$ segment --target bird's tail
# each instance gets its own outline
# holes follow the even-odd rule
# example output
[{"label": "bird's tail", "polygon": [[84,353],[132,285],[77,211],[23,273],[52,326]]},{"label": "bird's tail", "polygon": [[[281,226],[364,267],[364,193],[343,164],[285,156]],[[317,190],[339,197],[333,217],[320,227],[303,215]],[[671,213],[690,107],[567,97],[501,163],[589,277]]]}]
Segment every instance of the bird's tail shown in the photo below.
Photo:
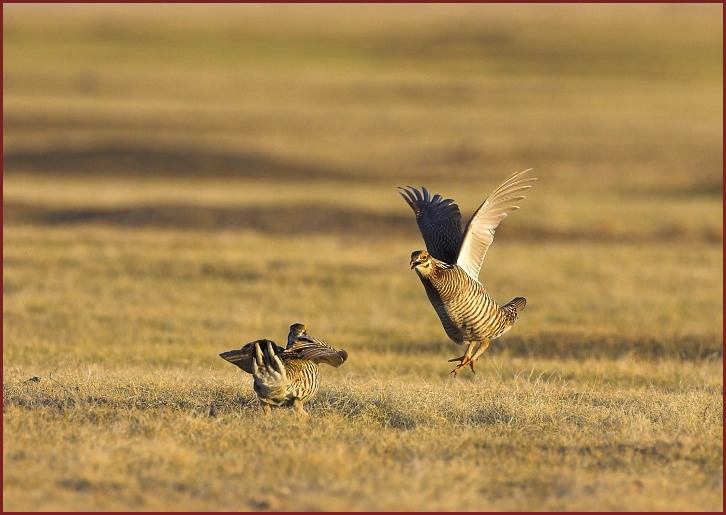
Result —
[{"label": "bird's tail", "polygon": [[[267,344],[268,340],[256,340],[258,341],[248,343],[239,349],[228,351],[218,354],[224,359],[240,368],[249,374],[253,374],[254,372],[253,362],[255,359],[256,354],[255,343],[261,343],[261,348],[264,355],[269,353]],[[278,354],[284,350],[278,346],[273,342],[269,342],[272,344],[273,354]],[[272,360],[271,356],[268,361]]]},{"label": "bird's tail", "polygon": [[517,314],[521,313],[524,309],[526,305],[526,299],[523,297],[518,297],[513,299],[501,309],[506,309],[512,307],[515,309]]},{"label": "bird's tail", "polygon": [[285,365],[280,357],[284,351],[276,346],[273,341],[265,340],[259,340],[254,343],[254,353],[253,370],[254,384],[253,388],[261,399],[266,399],[266,402],[278,405],[286,400],[290,382]]}]

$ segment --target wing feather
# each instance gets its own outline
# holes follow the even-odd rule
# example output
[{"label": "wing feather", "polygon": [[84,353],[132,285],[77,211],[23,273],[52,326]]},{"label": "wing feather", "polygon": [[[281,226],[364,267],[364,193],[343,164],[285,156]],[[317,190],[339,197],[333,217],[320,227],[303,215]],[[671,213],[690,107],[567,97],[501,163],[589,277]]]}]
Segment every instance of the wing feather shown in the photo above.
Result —
[{"label": "wing feather", "polygon": [[510,213],[520,208],[515,204],[525,198],[521,193],[530,188],[537,178],[525,176],[532,170],[531,168],[512,175],[495,189],[477,210],[465,228],[461,245],[456,262],[469,276],[478,281],[479,274],[487,251],[493,241],[495,231],[499,224]]},{"label": "wing feather", "polygon": [[307,335],[300,335],[293,344],[293,345],[286,349],[285,353],[299,359],[312,361],[318,364],[324,363],[332,366],[337,367],[343,364],[348,356],[346,350],[336,350],[327,343],[314,337]]},{"label": "wing feather", "polygon": [[423,186],[420,191],[414,187],[398,188],[401,195],[415,213],[417,224],[423,237],[426,247],[430,254],[436,258],[447,263],[453,264],[456,260],[462,235],[461,228],[461,214],[458,206],[453,199],[446,199],[437,193],[431,196],[428,190]]}]

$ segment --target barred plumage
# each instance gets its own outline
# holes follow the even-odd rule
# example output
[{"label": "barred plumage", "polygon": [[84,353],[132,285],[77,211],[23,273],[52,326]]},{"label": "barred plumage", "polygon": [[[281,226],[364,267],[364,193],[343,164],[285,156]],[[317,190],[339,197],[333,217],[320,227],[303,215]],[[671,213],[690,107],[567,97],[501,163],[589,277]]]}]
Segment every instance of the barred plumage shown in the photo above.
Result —
[{"label": "barred plumage", "polygon": [[425,288],[428,297],[450,339],[460,345],[467,344],[467,350],[463,356],[448,361],[460,361],[452,373],[467,365],[474,371],[474,363],[487,348],[491,340],[500,336],[510,329],[526,305],[526,299],[519,296],[500,308],[478,279],[484,257],[493,240],[495,229],[508,213],[520,208],[512,203],[526,198],[519,194],[529,188],[536,179],[525,177],[531,169],[512,175],[498,187],[476,211],[462,234],[460,230],[461,216],[458,206],[450,199],[443,199],[438,193],[432,197],[424,187],[422,193],[412,187],[402,188],[402,195],[416,215],[416,219],[428,251],[414,251],[411,256],[410,267],[415,269]]},{"label": "barred plumage", "polygon": [[348,357],[346,350],[336,350],[325,342],[307,335],[305,326],[301,324],[293,324],[290,328],[287,348],[283,349],[270,340],[263,339],[248,343],[240,349],[220,353],[221,357],[254,376],[253,386],[262,407],[266,412],[270,412],[270,406],[291,406],[304,414],[303,404],[317,393],[320,382],[319,363],[325,363],[338,368]]}]

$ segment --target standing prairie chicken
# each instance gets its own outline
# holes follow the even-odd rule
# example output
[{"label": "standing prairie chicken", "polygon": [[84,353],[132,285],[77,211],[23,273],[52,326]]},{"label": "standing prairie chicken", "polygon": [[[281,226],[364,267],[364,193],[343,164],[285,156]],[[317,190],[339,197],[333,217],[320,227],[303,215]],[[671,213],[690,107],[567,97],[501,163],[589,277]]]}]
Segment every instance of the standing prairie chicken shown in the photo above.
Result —
[{"label": "standing prairie chicken", "polygon": [[304,414],[303,404],[317,393],[320,381],[319,363],[325,363],[338,368],[348,357],[346,350],[336,350],[325,342],[307,335],[305,326],[301,324],[293,324],[288,335],[288,346],[283,349],[270,340],[262,339],[248,343],[238,350],[223,352],[220,356],[253,376],[254,380],[253,387],[265,412],[269,413],[272,406],[291,406]]},{"label": "standing prairie chicken", "polygon": [[485,255],[494,238],[495,229],[508,213],[519,208],[515,203],[525,198],[521,193],[532,185],[536,178],[527,177],[530,169],[513,174],[494,190],[474,214],[462,233],[460,207],[451,199],[445,199],[439,194],[431,195],[424,187],[421,192],[412,187],[400,188],[400,193],[413,210],[427,249],[413,252],[411,256],[410,267],[416,271],[448,337],[459,345],[468,344],[463,356],[449,360],[460,362],[452,372],[455,376],[459,369],[468,365],[474,373],[474,363],[487,348],[491,340],[500,336],[511,328],[526,305],[526,299],[519,296],[500,308],[478,279]]}]

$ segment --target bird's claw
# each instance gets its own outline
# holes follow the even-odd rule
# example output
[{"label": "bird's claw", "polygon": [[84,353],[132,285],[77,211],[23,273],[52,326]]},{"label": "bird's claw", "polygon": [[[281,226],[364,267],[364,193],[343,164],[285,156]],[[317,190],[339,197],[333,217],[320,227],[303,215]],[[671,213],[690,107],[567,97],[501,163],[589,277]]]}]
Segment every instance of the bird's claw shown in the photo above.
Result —
[{"label": "bird's claw", "polygon": [[448,362],[460,361],[460,363],[451,372],[455,377],[458,371],[462,368],[468,365],[471,369],[474,374],[476,373],[474,366],[475,361],[466,356],[460,356],[462,357],[449,359]]}]

